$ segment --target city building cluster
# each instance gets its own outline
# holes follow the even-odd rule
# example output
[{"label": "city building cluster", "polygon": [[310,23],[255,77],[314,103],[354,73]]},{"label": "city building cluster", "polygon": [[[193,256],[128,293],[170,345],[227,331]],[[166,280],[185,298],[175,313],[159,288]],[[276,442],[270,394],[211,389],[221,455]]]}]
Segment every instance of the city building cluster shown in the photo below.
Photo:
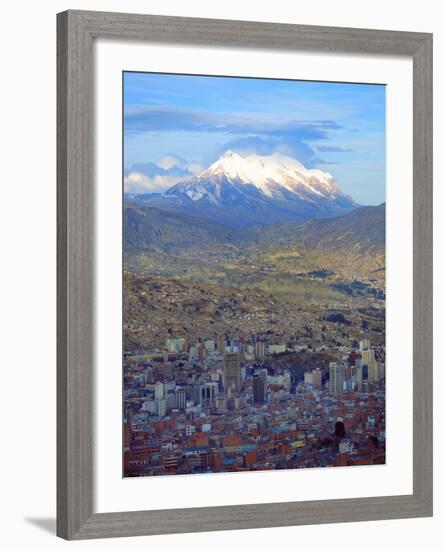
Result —
[{"label": "city building cluster", "polygon": [[284,343],[260,341],[253,336],[248,340],[228,340],[222,335],[191,342],[184,338],[166,337],[164,349],[138,354],[127,353],[124,357],[124,429],[123,440],[124,477],[136,476],[260,470],[375,464],[385,464],[385,351],[383,346],[372,347],[369,340],[361,340],[358,345],[342,346],[340,359],[324,364],[314,364],[306,368],[302,375],[296,367],[298,353]]}]

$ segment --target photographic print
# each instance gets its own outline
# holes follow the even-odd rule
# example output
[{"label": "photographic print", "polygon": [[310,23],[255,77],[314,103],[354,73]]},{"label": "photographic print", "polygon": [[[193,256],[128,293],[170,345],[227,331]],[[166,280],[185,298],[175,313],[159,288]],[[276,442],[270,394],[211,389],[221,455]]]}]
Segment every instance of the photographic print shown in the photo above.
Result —
[{"label": "photographic print", "polygon": [[385,85],[131,72],[123,72],[123,477],[273,470],[385,464]]}]

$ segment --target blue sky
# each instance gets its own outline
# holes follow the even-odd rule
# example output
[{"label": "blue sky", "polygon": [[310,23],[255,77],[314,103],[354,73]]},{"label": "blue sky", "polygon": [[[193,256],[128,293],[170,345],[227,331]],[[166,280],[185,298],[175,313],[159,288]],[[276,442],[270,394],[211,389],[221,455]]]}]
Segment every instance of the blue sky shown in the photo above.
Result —
[{"label": "blue sky", "polygon": [[277,151],[296,158],[306,166],[319,168],[332,174],[343,191],[362,204],[379,204],[385,200],[385,87],[381,85],[354,84],[158,74],[124,72],[124,161],[128,190],[133,192],[160,191],[189,175],[198,173],[228,149],[244,154],[253,153],[265,155]]}]

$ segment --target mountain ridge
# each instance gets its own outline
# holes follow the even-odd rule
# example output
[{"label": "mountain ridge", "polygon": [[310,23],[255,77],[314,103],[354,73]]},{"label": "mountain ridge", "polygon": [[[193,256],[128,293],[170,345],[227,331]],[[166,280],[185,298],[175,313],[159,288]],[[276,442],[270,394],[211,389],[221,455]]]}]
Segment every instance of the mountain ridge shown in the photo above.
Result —
[{"label": "mountain ridge", "polygon": [[167,254],[189,253],[193,248],[202,255],[206,250],[214,252],[224,249],[272,245],[279,247],[294,245],[310,249],[331,250],[345,248],[354,248],[358,253],[367,254],[377,249],[382,250],[385,245],[385,202],[377,206],[362,206],[347,214],[334,218],[312,220],[302,223],[280,223],[272,225],[237,229],[184,214],[164,211],[152,206],[130,203],[125,205],[125,253],[136,253],[161,251]]}]

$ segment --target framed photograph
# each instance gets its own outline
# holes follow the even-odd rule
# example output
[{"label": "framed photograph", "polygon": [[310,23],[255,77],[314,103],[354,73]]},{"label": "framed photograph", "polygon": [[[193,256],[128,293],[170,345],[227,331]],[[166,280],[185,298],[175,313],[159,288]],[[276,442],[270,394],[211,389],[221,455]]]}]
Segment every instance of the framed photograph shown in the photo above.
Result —
[{"label": "framed photograph", "polygon": [[79,11],[58,14],[58,536],[73,539],[192,532],[432,516],[432,34]]}]

